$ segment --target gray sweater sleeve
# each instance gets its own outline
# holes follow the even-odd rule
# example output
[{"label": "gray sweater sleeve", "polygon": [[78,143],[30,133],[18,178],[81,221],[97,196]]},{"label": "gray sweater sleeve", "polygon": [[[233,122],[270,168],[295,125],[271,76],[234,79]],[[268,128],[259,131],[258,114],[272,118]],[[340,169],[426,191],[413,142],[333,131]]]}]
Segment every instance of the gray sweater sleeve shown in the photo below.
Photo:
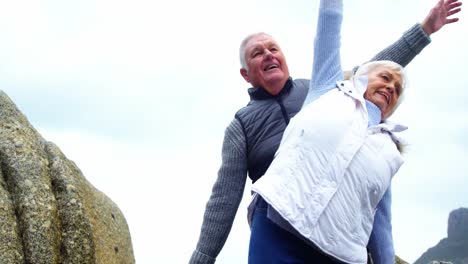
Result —
[{"label": "gray sweater sleeve", "polygon": [[420,53],[431,41],[429,37],[425,33],[422,29],[420,24],[416,24],[405,32],[402,37],[392,44],[385,49],[380,52],[371,59],[371,61],[382,60],[390,60],[395,62],[405,67],[414,59],[416,55]]},{"label": "gray sweater sleeve", "polygon": [[218,173],[217,179],[213,187],[211,195],[205,209],[204,217],[198,242],[189,262],[191,264],[202,264],[215,263],[217,256],[223,247],[231,229],[236,214],[242,198],[247,178],[247,167],[246,146],[245,137],[240,122],[235,118],[226,129],[222,150],[222,163]]}]

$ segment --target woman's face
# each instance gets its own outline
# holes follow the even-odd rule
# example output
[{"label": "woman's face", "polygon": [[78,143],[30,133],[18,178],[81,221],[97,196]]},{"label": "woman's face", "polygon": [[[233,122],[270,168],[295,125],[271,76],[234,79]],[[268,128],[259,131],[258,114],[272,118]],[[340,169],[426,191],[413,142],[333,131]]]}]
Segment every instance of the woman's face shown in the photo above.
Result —
[{"label": "woman's face", "polygon": [[402,83],[401,76],[395,71],[384,66],[380,66],[372,70],[368,74],[368,84],[367,89],[364,95],[364,98],[370,101],[380,108],[382,115],[383,119],[387,118],[392,111],[395,107],[401,94],[402,90]]}]

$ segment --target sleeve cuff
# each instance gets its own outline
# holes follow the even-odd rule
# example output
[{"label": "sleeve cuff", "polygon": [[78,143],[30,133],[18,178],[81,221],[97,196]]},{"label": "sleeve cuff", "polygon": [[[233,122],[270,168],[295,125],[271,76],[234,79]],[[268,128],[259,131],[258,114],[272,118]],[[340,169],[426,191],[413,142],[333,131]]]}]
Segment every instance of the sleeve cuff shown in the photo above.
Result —
[{"label": "sleeve cuff", "polygon": [[339,10],[343,10],[343,1],[341,0],[327,0],[323,1],[324,0],[320,1],[320,8],[323,9],[330,9]]},{"label": "sleeve cuff", "polygon": [[192,254],[191,258],[190,259],[189,264],[214,264],[216,260],[216,258],[214,258],[202,253],[202,252],[195,250]]},{"label": "sleeve cuff", "polygon": [[431,41],[430,37],[424,32],[420,24],[418,23],[417,23],[407,31],[404,34],[404,38],[408,44],[410,44],[411,49],[417,54],[419,54]]}]

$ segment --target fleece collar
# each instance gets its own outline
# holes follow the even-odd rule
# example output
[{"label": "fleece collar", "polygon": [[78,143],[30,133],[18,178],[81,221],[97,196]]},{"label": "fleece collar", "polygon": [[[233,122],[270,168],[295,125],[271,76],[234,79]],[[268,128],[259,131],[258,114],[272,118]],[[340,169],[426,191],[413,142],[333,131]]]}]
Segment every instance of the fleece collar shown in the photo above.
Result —
[{"label": "fleece collar", "polygon": [[251,100],[262,100],[279,97],[283,96],[285,94],[289,93],[293,85],[293,82],[291,77],[289,77],[284,86],[278,95],[275,96],[266,91],[263,87],[252,87],[248,89],[248,92]]}]

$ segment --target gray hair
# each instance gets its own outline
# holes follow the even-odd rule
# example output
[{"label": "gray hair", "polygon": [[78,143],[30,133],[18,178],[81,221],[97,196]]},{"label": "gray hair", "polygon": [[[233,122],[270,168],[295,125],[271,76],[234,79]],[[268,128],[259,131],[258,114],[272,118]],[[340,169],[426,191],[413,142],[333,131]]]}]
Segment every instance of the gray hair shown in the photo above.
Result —
[{"label": "gray hair", "polygon": [[399,64],[392,61],[384,60],[378,61],[373,61],[365,63],[358,68],[354,74],[354,78],[364,75],[366,75],[378,68],[383,67],[391,70],[395,72],[400,75],[401,81],[401,89],[402,87],[401,93],[395,106],[389,113],[385,118],[385,119],[391,116],[402,102],[404,98],[404,92],[406,89],[408,80],[406,72],[403,67]]},{"label": "gray hair", "polygon": [[248,66],[246,62],[246,53],[245,55],[246,49],[245,51],[247,43],[253,38],[259,36],[263,36],[261,35],[267,36],[272,38],[271,35],[268,34],[264,32],[256,32],[258,33],[254,33],[247,36],[242,40],[239,50],[239,55],[241,67],[247,70],[248,70]]}]

